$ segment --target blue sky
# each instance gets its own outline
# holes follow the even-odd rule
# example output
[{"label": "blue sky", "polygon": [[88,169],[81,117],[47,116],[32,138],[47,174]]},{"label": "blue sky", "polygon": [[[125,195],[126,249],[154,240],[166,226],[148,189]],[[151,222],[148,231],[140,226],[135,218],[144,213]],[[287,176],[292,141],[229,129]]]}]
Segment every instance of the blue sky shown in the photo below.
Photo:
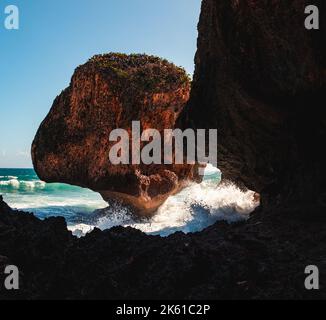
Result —
[{"label": "blue sky", "polygon": [[[30,146],[39,125],[48,112],[54,99],[68,84],[75,68],[86,61],[95,54],[109,52],[138,53],[154,54],[165,58],[183,67],[192,75],[194,67],[194,55],[196,50],[197,26],[200,10],[200,0],[58,0],[54,1],[34,0],[0,0],[0,168],[9,168],[32,167],[30,156]],[[4,27],[4,8],[8,5],[17,5],[20,11],[20,29],[8,31]]]}]

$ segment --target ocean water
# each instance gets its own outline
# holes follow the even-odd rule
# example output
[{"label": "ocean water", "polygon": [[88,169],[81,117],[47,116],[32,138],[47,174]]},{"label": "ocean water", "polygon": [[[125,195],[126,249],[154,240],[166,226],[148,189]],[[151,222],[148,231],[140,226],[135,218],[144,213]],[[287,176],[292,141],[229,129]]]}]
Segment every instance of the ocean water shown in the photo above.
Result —
[{"label": "ocean water", "polygon": [[217,221],[223,220],[231,223],[245,219],[259,204],[254,199],[254,191],[242,191],[230,183],[221,183],[221,172],[209,165],[205,172],[204,181],[200,184],[191,184],[180,193],[169,198],[158,210],[154,217],[147,219],[140,219],[136,217],[123,205],[113,202],[109,205],[103,200],[99,194],[83,188],[59,183],[48,184],[40,180],[33,169],[0,169],[0,193],[12,208],[33,213],[41,219],[53,216],[61,216],[65,218],[69,229],[77,236],[82,236],[91,231],[96,227],[103,230],[118,226],[133,227],[149,234],[167,236],[178,231],[187,233],[200,231],[213,224]]}]

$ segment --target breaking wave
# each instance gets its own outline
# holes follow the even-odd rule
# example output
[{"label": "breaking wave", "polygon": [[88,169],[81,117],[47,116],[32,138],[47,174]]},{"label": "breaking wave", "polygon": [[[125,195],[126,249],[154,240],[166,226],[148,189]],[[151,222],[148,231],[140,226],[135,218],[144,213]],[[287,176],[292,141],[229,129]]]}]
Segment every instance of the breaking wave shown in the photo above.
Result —
[{"label": "breaking wave", "polygon": [[64,184],[56,183],[49,184],[40,180],[33,169],[0,169],[0,194],[3,194],[5,200],[12,208],[32,212],[38,217],[42,219],[53,216],[61,216],[65,218],[69,229],[77,236],[83,236],[95,228],[103,230],[117,226],[132,227],[140,230],[148,234],[166,236],[181,231],[185,233],[201,231],[218,221],[224,220],[230,223],[247,219],[249,215],[259,204],[253,191],[242,191],[231,183],[221,183],[221,171],[209,165],[205,170],[204,181],[200,184],[192,184],[177,194],[171,197],[161,206],[153,217],[145,219],[136,218],[128,208],[118,203],[112,203],[109,207],[99,194],[86,189]]},{"label": "breaking wave", "polygon": [[0,186],[17,189],[23,188],[21,189],[33,189],[37,188],[40,189],[44,189],[46,185],[46,183],[40,180],[28,181],[20,180],[19,181],[17,177],[11,176],[3,177],[2,175],[2,178],[8,178],[9,180],[4,181],[0,181]]},{"label": "breaking wave", "polygon": [[144,219],[135,219],[129,210],[125,207],[117,203],[112,205],[104,211],[104,216],[99,218],[94,224],[80,224],[68,227],[75,235],[82,236],[91,231],[96,227],[102,230],[109,229],[115,226],[119,226],[132,227],[140,230],[148,234],[166,236],[179,231],[186,233],[201,231],[218,221],[225,221],[231,223],[241,221],[247,219],[250,213],[254,211],[260,203],[255,200],[254,191],[243,191],[231,183],[218,184],[215,179],[207,180],[200,184],[194,184],[185,189],[177,195],[171,197],[163,204],[152,218]]}]

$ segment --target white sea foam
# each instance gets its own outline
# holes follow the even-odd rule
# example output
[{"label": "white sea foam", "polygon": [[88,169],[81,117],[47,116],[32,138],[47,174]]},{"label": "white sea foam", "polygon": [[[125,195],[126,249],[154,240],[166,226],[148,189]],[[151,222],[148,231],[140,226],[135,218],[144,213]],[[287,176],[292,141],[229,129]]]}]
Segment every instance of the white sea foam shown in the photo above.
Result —
[{"label": "white sea foam", "polygon": [[0,179],[4,179],[2,178],[9,179],[18,179],[18,177],[16,176],[0,176]]},{"label": "white sea foam", "polygon": [[10,180],[4,181],[0,181],[0,185],[3,186],[10,186],[10,187],[18,189],[20,185],[20,182],[16,179],[12,179]]},{"label": "white sea foam", "polygon": [[45,182],[39,180],[27,181],[19,180],[14,177],[7,177],[11,180],[1,181],[0,182],[0,186],[4,186],[11,187],[17,189],[21,188],[30,189],[34,189],[36,188],[41,189],[45,188],[46,184]]},{"label": "white sea foam", "polygon": [[205,169],[204,171],[204,175],[207,176],[218,174],[220,175],[221,173],[221,171],[217,168],[210,164],[208,164]]},{"label": "white sea foam", "polygon": [[88,207],[92,210],[105,208],[108,205],[100,197],[92,199],[86,199],[81,197],[71,198],[64,198],[59,196],[43,195],[27,195],[20,195],[17,197],[11,197],[10,206],[14,208],[19,210],[32,209],[39,209],[43,210],[47,208],[55,208],[80,207]]},{"label": "white sea foam", "polygon": [[[200,184],[192,184],[178,194],[170,197],[158,210],[156,214],[150,219],[138,219],[124,206],[115,204],[104,210],[104,214],[93,214],[93,210],[106,208],[107,204],[98,193],[85,189],[62,184],[48,184],[38,179],[36,175],[19,175],[20,179],[12,175],[2,174],[0,182],[0,191],[4,196],[5,200],[12,208],[33,212],[42,219],[51,216],[62,216],[66,218],[70,229],[76,236],[82,236],[93,230],[95,227],[104,230],[116,226],[133,227],[149,234],[158,234],[162,236],[167,236],[177,231],[182,231],[186,233],[200,231],[220,220],[224,220],[230,223],[241,220],[246,219],[249,215],[259,204],[254,198],[254,191],[242,191],[234,185],[230,183],[219,184],[222,172],[212,166],[208,166],[205,170],[205,180]],[[32,177],[32,181],[27,178]]]},{"label": "white sea foam", "polygon": [[73,226],[68,226],[68,230],[72,232],[73,234],[74,235],[78,237],[82,237],[94,230],[95,227],[90,225],[82,224],[78,224]]},{"label": "white sea foam", "polygon": [[109,229],[115,226],[129,226],[140,230],[149,234],[158,234],[162,236],[167,236],[177,231],[183,231],[184,233],[197,232],[202,230],[218,221],[226,221],[230,223],[247,219],[249,215],[259,204],[254,198],[254,191],[242,191],[232,183],[224,183],[218,186],[216,181],[209,180],[199,184],[193,184],[178,194],[169,198],[159,209],[156,215],[149,219],[137,221],[125,207],[117,205],[107,209],[107,215],[99,219],[96,224],[92,225],[81,224],[68,227],[77,237],[91,231],[96,227],[102,230]]}]

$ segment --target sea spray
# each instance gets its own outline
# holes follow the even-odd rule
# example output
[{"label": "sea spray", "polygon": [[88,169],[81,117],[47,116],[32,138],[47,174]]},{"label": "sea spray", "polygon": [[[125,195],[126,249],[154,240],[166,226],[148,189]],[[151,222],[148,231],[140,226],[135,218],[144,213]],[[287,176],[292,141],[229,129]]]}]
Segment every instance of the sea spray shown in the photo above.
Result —
[{"label": "sea spray", "polygon": [[116,204],[106,209],[106,216],[99,218],[94,225],[81,224],[68,227],[75,235],[81,236],[88,232],[92,231],[95,227],[102,230],[109,229],[115,226],[133,227],[142,231],[148,234],[166,236],[179,231],[186,233],[197,232],[202,230],[218,221],[225,221],[231,223],[247,219],[249,215],[260,204],[255,199],[253,191],[243,191],[231,183],[226,183],[218,184],[215,179],[207,180],[200,184],[193,184],[178,194],[169,198],[159,209],[156,215],[151,218],[141,219],[135,219],[127,208],[121,205]]},{"label": "sea spray", "polygon": [[166,236],[179,231],[187,233],[200,231],[218,221],[224,220],[230,223],[246,219],[253,210],[259,205],[254,192],[241,190],[232,183],[221,182],[221,172],[217,169],[210,165],[206,168],[204,181],[200,184],[193,183],[176,195],[169,197],[165,203],[159,208],[153,217],[144,219],[136,218],[128,208],[116,202],[112,202],[109,207],[99,194],[86,189],[68,185],[56,183],[49,184],[39,180],[33,169],[0,169],[0,194],[3,194],[5,200],[12,208],[34,213],[38,217],[42,219],[52,216],[61,216],[65,218],[69,228],[76,236],[83,236],[94,229],[95,227],[104,230],[117,226],[132,227],[140,230],[148,234]]}]

